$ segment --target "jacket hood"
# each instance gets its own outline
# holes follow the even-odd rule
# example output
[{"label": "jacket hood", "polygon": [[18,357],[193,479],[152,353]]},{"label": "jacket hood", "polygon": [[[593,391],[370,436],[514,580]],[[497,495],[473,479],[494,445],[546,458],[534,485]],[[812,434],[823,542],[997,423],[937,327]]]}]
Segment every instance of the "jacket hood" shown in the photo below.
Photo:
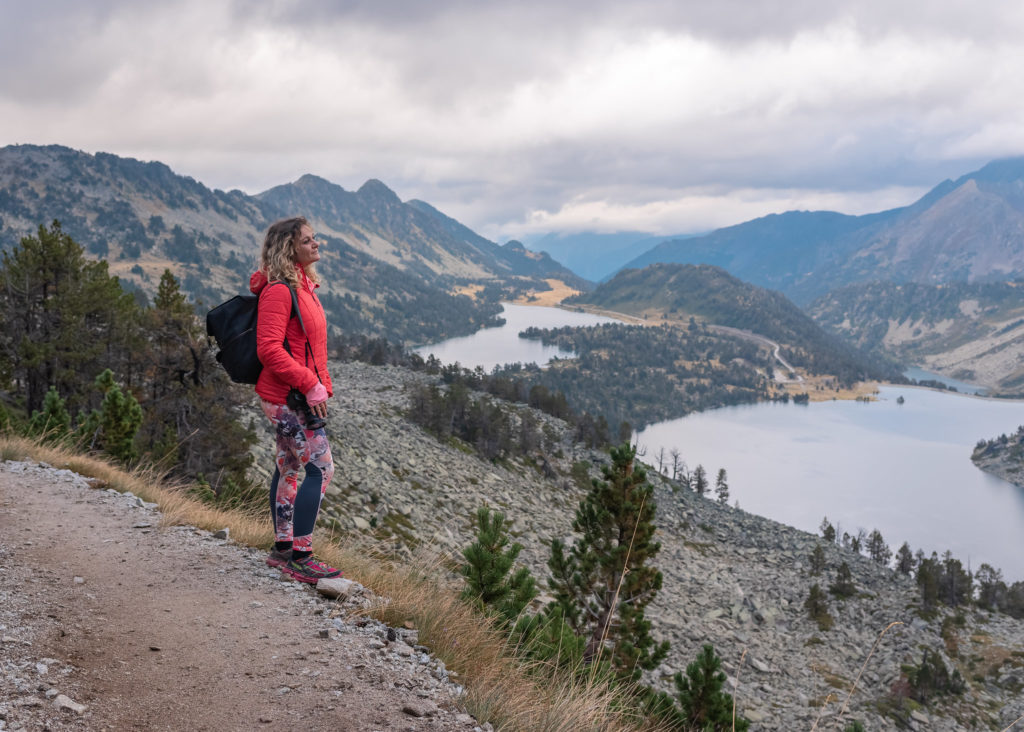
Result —
[{"label": "jacket hood", "polygon": [[263,272],[257,271],[251,275],[250,282],[250,291],[258,295],[269,282]]}]

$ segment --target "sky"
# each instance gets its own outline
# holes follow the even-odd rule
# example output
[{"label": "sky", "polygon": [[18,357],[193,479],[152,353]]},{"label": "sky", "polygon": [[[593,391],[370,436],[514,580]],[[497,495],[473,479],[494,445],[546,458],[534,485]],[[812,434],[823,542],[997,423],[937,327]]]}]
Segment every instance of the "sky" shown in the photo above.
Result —
[{"label": "sky", "polygon": [[257,193],[312,172],[353,191],[369,178],[380,179],[404,200],[421,198],[496,242],[557,232],[640,231],[666,235],[706,231],[777,211],[829,209],[856,215],[909,204],[946,178],[957,178],[996,158],[1024,154],[1024,3],[999,1],[833,0],[519,0],[510,3],[479,0],[286,0],[231,2],[216,0],[0,0],[0,144],[52,144],[160,162],[213,188]]}]

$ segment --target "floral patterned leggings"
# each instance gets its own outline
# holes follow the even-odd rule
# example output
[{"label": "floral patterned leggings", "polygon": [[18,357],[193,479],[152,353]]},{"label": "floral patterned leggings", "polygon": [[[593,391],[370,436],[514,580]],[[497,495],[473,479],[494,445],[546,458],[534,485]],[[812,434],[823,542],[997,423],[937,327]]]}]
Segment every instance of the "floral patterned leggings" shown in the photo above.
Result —
[{"label": "floral patterned leggings", "polygon": [[[261,400],[262,409],[276,429],[276,465],[270,486],[270,505],[276,540],[280,542],[292,541],[294,551],[312,551],[312,534],[323,496],[334,473],[333,461],[325,429],[305,430],[297,414],[284,405]],[[299,470],[304,467],[306,473],[302,482],[298,482]]]}]

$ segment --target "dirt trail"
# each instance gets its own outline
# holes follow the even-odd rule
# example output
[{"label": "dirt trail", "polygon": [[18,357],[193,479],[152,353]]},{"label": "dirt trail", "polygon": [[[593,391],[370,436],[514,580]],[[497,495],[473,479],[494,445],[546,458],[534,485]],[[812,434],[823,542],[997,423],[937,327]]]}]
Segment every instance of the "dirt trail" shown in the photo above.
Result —
[{"label": "dirt trail", "polygon": [[[80,475],[22,463],[0,463],[0,708],[0,729],[179,730],[473,730],[477,723],[454,708],[448,687],[429,674],[432,667],[403,643],[388,644],[384,627],[364,619],[330,617],[336,608],[309,587],[282,580],[278,572],[262,565],[263,554],[239,547],[189,527],[159,526],[159,514],[120,495],[87,487]],[[51,698],[58,692],[87,707],[83,713],[56,709]],[[412,716],[416,706],[431,716]]]}]

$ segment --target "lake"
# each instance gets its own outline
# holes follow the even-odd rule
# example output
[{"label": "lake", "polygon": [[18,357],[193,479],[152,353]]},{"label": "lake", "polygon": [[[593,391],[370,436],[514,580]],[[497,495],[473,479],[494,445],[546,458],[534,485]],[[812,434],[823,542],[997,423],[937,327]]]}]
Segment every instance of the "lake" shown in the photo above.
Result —
[{"label": "lake", "polygon": [[[816,534],[825,515],[841,533],[878,529],[894,551],[904,540],[928,553],[949,551],[974,570],[984,561],[1002,570],[1006,581],[1024,580],[1024,490],[975,468],[969,457],[976,442],[1012,432],[1024,421],[1024,404],[912,387],[883,386],[876,402],[832,401],[803,405],[768,403],[722,408],[648,426],[635,436],[651,465],[660,451],[678,450],[690,469],[703,464],[712,485],[720,467],[727,471],[731,503],[739,502],[740,508]],[[507,325],[420,349],[421,354],[433,352],[444,362],[488,368],[510,361],[546,363],[552,356],[568,357],[555,348],[517,337],[528,326],[592,325],[609,319],[553,308],[505,305]]]},{"label": "lake", "polygon": [[472,335],[449,339],[442,342],[417,348],[415,352],[424,357],[433,354],[444,363],[458,363],[464,367],[472,369],[478,366],[489,372],[495,366],[508,363],[535,363],[543,367],[553,358],[565,358],[575,355],[556,346],[547,346],[536,340],[519,338],[517,334],[529,327],[554,328],[565,326],[589,326],[617,321],[611,318],[549,307],[520,305],[502,302],[503,310],[502,316],[506,322],[504,326],[483,329]]}]

